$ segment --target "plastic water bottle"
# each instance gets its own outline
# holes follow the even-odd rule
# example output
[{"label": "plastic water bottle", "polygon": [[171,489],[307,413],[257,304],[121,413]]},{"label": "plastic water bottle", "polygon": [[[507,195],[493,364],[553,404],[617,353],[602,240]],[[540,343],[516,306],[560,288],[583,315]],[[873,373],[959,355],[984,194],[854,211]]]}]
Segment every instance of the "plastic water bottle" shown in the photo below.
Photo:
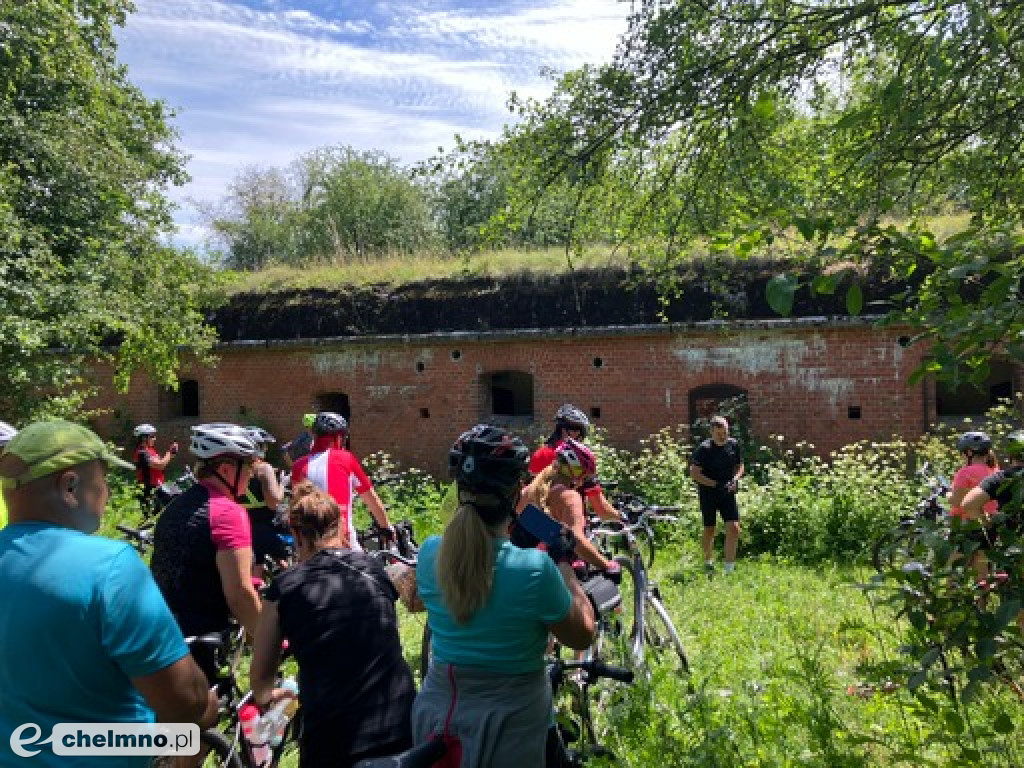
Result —
[{"label": "plastic water bottle", "polygon": [[273,747],[279,746],[283,740],[288,724],[295,714],[299,705],[298,696],[298,683],[292,678],[285,678],[278,687],[294,695],[280,699],[265,713],[263,720],[268,742]]},{"label": "plastic water bottle", "polygon": [[266,730],[265,725],[261,720],[258,708],[254,705],[248,704],[239,710],[239,721],[246,740],[249,744],[254,765],[258,768],[264,768],[269,765],[272,755],[271,748],[267,745],[265,734]]}]

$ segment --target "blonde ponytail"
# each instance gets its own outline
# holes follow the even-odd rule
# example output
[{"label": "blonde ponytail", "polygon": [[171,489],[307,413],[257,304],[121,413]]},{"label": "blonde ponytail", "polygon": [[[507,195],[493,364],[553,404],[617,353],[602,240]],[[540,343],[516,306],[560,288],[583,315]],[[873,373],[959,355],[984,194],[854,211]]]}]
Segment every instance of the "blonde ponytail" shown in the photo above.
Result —
[{"label": "blonde ponytail", "polygon": [[464,503],[460,505],[443,533],[437,563],[437,576],[439,587],[448,610],[457,623],[465,624],[485,605],[490,595],[493,584],[494,554],[494,541],[491,531],[481,518],[472,503]]}]

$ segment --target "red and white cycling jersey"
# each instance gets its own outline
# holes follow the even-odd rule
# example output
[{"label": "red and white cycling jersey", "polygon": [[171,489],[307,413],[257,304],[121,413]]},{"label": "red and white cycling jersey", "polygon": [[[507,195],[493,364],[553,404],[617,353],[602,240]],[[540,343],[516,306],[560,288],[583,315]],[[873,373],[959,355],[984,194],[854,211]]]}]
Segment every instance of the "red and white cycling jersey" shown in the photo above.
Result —
[{"label": "red and white cycling jersey", "polygon": [[364,493],[372,489],[372,484],[358,459],[349,451],[336,448],[330,448],[317,453],[311,453],[296,460],[292,468],[292,483],[293,487],[303,480],[307,479],[334,498],[341,509],[342,523],[348,534],[352,549],[360,549],[351,513],[351,508],[354,495]]}]

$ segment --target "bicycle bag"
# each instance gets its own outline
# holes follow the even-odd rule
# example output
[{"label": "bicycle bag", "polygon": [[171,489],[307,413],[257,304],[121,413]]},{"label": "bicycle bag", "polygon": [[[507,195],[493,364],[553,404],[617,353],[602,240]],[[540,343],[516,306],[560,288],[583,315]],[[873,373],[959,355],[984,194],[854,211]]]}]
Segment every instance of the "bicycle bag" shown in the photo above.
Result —
[{"label": "bicycle bag", "polygon": [[602,574],[598,573],[592,576],[582,584],[583,589],[590,599],[597,615],[599,615],[612,611],[621,604],[621,594],[618,585]]}]

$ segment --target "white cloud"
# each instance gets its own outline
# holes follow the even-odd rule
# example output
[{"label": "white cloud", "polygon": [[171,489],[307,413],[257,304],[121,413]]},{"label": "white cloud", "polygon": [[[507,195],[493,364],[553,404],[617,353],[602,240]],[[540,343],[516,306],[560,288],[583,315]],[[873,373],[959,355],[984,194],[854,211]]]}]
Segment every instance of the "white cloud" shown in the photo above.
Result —
[{"label": "white cloud", "polygon": [[[550,83],[539,75],[542,68],[564,70],[609,59],[624,25],[629,5],[613,0],[555,0],[527,8],[524,3],[480,8],[467,0],[450,0],[447,10],[432,10],[433,2],[324,3],[311,0],[267,1],[260,10],[226,0],[142,0],[119,36],[121,59],[128,65],[130,77],[151,97],[163,99],[178,111],[179,146],[190,156],[191,185],[172,193],[172,199],[220,199],[232,178],[246,165],[285,165],[302,153],[327,144],[348,144],[360,149],[381,149],[409,164],[452,144],[455,133],[474,138],[496,136],[510,116],[504,105],[511,90],[540,99],[550,91]],[[196,243],[199,224],[186,208],[179,215],[180,239]]]}]

